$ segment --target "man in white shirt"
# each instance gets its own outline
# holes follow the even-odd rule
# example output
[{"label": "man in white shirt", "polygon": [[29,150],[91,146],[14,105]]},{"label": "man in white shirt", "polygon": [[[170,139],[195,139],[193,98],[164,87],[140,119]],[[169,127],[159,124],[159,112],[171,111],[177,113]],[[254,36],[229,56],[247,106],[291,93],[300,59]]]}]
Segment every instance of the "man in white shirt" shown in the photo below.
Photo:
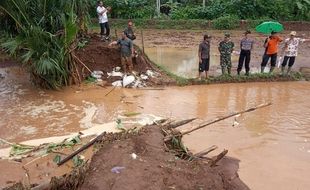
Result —
[{"label": "man in white shirt", "polygon": [[98,1],[98,5],[97,10],[98,18],[101,30],[101,34],[100,32],[101,38],[103,40],[109,40],[110,30],[108,20],[107,14],[110,9],[110,7],[105,8],[102,1]]},{"label": "man in white shirt", "polygon": [[284,53],[284,58],[282,63],[282,67],[281,70],[283,75],[288,61],[288,67],[287,74],[289,74],[291,70],[291,69],[295,62],[295,58],[297,57],[298,53],[298,48],[299,44],[304,42],[306,41],[310,41],[310,39],[303,39],[295,37],[296,35],[296,31],[292,31],[290,34],[290,37],[285,40]]}]

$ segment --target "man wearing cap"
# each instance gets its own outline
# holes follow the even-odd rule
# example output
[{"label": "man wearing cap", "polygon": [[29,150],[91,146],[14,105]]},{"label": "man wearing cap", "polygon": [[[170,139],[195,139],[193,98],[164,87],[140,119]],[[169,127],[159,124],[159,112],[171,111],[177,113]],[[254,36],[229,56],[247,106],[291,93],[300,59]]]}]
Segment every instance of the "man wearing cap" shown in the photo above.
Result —
[{"label": "man wearing cap", "polygon": [[293,65],[294,65],[296,57],[298,54],[298,48],[299,44],[304,42],[306,41],[310,41],[310,39],[303,39],[296,37],[296,31],[292,31],[290,34],[290,37],[285,40],[284,51],[284,58],[282,64],[281,73],[284,74],[285,68],[288,62],[288,65],[287,74],[289,74]]},{"label": "man wearing cap", "polygon": [[234,44],[231,40],[230,42],[230,34],[226,33],[223,41],[220,42],[219,45],[218,49],[220,53],[220,63],[223,76],[226,72],[226,69],[229,75],[231,74],[231,69],[232,65],[231,60],[231,55],[234,49]]},{"label": "man wearing cap", "polygon": [[255,41],[248,36],[252,33],[249,30],[244,33],[244,37],[241,41],[240,44],[240,48],[241,50],[239,58],[239,62],[237,70],[239,76],[242,69],[244,63],[245,63],[246,75],[249,75],[250,67],[251,52],[253,48],[254,42]]},{"label": "man wearing cap", "polygon": [[205,78],[209,77],[208,76],[209,67],[210,61],[210,41],[211,37],[208,35],[204,35],[203,39],[204,40],[200,43],[198,52],[199,62],[199,76],[200,80],[204,77],[203,74],[205,71]]},{"label": "man wearing cap", "polygon": [[278,36],[276,32],[272,32],[270,36],[266,39],[264,44],[265,50],[265,51],[261,65],[261,73],[263,73],[267,64],[269,60],[270,58],[271,60],[270,74],[271,73],[272,73],[276,65],[277,58],[278,48],[279,43],[282,42],[282,39]]}]

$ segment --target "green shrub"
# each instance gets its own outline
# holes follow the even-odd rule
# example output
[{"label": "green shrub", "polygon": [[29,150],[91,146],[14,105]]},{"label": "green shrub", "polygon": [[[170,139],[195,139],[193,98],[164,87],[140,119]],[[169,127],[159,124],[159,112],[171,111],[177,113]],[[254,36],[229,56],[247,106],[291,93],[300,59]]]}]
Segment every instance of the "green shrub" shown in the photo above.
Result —
[{"label": "green shrub", "polygon": [[239,25],[239,18],[237,16],[233,15],[226,15],[228,16],[223,16],[218,18],[213,21],[213,27],[216,29],[234,29],[238,27]]}]

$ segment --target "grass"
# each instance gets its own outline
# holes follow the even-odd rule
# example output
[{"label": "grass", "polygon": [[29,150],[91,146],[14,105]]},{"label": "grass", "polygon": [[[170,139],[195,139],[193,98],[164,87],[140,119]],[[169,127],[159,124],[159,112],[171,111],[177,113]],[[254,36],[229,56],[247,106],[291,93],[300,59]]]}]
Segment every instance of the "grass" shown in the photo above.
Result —
[{"label": "grass", "polygon": [[298,72],[294,72],[290,75],[285,75],[283,76],[279,74],[260,73],[252,74],[248,76],[244,75],[237,75],[233,76],[227,75],[222,75],[214,77],[210,77],[206,80],[190,79],[192,84],[207,84],[226,83],[236,83],[255,82],[268,82],[287,81],[299,81],[304,79],[303,75]]}]

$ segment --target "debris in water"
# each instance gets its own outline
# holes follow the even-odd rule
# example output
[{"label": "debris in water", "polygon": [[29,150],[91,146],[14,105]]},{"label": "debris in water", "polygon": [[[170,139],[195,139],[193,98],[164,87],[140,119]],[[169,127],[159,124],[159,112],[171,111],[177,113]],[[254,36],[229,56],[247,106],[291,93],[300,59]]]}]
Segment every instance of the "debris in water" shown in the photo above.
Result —
[{"label": "debris in water", "polygon": [[141,74],[140,77],[142,80],[148,80],[149,77],[147,75]]},{"label": "debris in water", "polygon": [[123,81],[119,80],[114,82],[113,81],[112,86],[117,87],[122,87],[122,82]]},{"label": "debris in water", "polygon": [[132,153],[131,156],[132,159],[136,160],[138,156],[134,153]]},{"label": "debris in water", "polygon": [[121,170],[125,169],[125,167],[121,167],[118,166],[114,167],[111,169],[111,172],[118,174],[122,171]]}]

